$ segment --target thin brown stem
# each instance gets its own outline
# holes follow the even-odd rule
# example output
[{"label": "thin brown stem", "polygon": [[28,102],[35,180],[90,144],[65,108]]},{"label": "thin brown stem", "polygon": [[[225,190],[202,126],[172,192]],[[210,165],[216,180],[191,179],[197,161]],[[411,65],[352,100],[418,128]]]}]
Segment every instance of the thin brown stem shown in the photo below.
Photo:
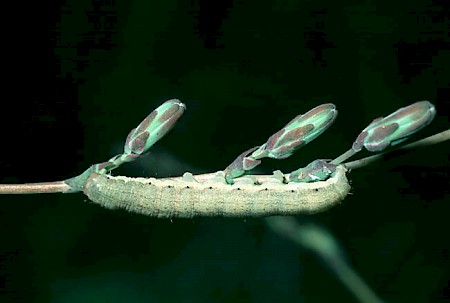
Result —
[{"label": "thin brown stem", "polygon": [[54,182],[31,183],[19,184],[0,184],[0,194],[26,194],[47,193],[64,193],[72,191],[72,188],[63,181],[56,181]]}]

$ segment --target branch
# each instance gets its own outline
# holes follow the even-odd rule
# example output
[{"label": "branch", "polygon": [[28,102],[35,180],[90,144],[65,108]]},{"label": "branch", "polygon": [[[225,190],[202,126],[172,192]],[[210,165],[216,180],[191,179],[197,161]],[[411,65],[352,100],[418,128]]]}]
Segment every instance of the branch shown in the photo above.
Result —
[{"label": "branch", "polygon": [[32,183],[18,184],[0,184],[0,194],[27,194],[48,193],[64,193],[72,191],[71,187],[63,181],[55,181],[53,182]]}]

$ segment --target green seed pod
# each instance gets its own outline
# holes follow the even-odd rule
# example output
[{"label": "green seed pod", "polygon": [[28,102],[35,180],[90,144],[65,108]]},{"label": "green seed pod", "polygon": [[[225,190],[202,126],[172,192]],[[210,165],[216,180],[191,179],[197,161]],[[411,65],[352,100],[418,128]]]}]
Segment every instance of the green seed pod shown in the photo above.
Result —
[{"label": "green seed pod", "polygon": [[352,148],[355,152],[359,151],[364,147],[369,151],[376,152],[381,151],[390,146],[398,144],[407,139],[407,137],[428,125],[434,118],[436,111],[434,106],[429,101],[420,101],[406,107],[401,108],[383,119],[383,117],[376,119],[361,132],[353,144]]},{"label": "green seed pod", "polygon": [[292,155],[297,149],[313,140],[321,134],[333,123],[337,116],[337,111],[334,104],[322,104],[309,111],[303,115],[299,115],[292,120],[282,129],[270,137],[266,143],[260,146],[246,151],[237,157],[225,170],[225,176],[228,184],[232,184],[233,179],[243,175],[248,171],[252,169],[261,163],[260,159],[267,157],[277,159],[283,159]]},{"label": "green seed pod", "polygon": [[171,99],[161,105],[153,111],[134,129],[130,132],[127,138],[124,149],[124,154],[137,154],[141,155],[149,149],[153,145],[170,131],[174,126],[176,122],[184,112],[187,107],[177,99]]},{"label": "green seed pod", "polygon": [[290,156],[299,148],[315,139],[327,129],[333,123],[337,116],[337,111],[335,105],[329,103],[320,105],[305,113],[307,114],[299,115],[292,120],[283,128],[269,138],[267,142],[254,152],[251,156],[256,159],[267,157],[278,159],[283,159]]}]

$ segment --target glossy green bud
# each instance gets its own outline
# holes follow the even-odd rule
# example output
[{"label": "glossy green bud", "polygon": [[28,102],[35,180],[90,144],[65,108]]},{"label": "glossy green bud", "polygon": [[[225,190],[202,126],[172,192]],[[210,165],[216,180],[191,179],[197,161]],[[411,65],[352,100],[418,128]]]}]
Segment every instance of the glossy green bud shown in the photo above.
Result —
[{"label": "glossy green bud", "polygon": [[299,115],[292,120],[282,129],[273,135],[262,145],[248,150],[240,155],[224,170],[227,183],[232,184],[234,178],[241,176],[261,163],[260,159],[267,157],[278,159],[283,159],[292,155],[297,149],[313,140],[325,131],[334,121],[337,115],[337,110],[333,104],[322,104],[303,115]]},{"label": "glossy green bud", "polygon": [[353,144],[352,148],[355,152],[359,151],[364,147],[369,151],[375,152],[383,150],[389,146],[395,145],[407,139],[407,137],[428,125],[433,119],[436,113],[435,107],[429,101],[420,101],[406,107],[401,108],[388,116],[384,118],[383,117],[376,119],[361,132]]},{"label": "glossy green bud", "polygon": [[171,99],[161,105],[153,111],[134,129],[130,132],[127,138],[124,149],[124,154],[142,154],[148,150],[153,145],[170,131],[174,126],[176,122],[184,112],[187,107],[177,99]]},{"label": "glossy green bud", "polygon": [[283,159],[292,155],[296,150],[310,142],[316,138],[326,130],[333,123],[337,116],[337,111],[335,105],[331,104],[322,104],[309,111],[305,114],[297,116],[278,132],[271,136],[265,144],[252,153],[251,157],[258,159],[265,157],[268,157],[276,159]]}]

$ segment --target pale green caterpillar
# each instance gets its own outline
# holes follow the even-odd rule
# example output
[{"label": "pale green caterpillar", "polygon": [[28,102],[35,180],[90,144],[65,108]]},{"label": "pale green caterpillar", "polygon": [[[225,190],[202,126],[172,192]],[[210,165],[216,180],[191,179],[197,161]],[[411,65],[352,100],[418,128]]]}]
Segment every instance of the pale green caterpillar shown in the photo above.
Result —
[{"label": "pale green caterpillar", "polygon": [[104,207],[112,209],[120,208],[133,212],[149,216],[166,218],[177,217],[189,218],[198,216],[217,217],[256,217],[260,216],[309,214],[323,211],[336,205],[346,197],[350,190],[344,166],[338,166],[333,176],[325,181],[306,183],[291,182],[283,184],[283,174],[277,170],[272,176],[264,175],[250,175],[235,179],[232,185],[226,183],[223,172],[196,177],[186,172],[182,178],[132,178],[120,176],[114,177],[109,175],[93,173],[88,178],[83,190],[90,200]]}]

